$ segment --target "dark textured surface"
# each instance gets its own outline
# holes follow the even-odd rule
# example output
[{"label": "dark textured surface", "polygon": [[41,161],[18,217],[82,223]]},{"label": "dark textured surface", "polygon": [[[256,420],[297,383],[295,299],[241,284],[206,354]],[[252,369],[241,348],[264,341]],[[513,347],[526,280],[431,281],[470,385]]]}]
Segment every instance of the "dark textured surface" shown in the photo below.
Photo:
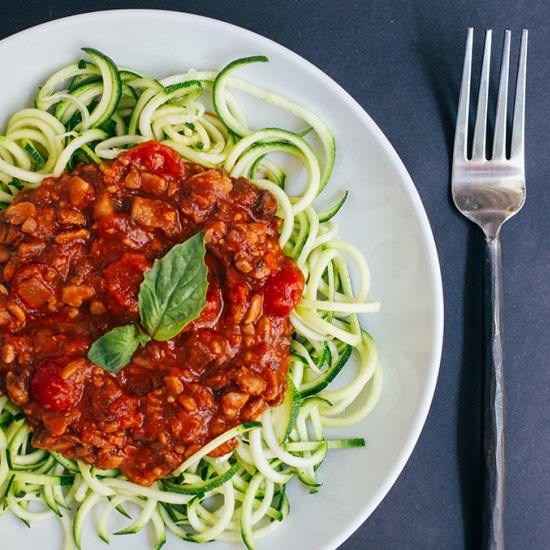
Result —
[{"label": "dark textured surface", "polygon": [[508,497],[506,521],[507,550],[536,550],[550,548],[550,471],[547,460],[550,455],[550,321],[550,242],[550,160],[550,58],[548,51],[550,4],[544,0],[488,1],[432,1],[424,0],[344,1],[313,0],[268,2],[210,0],[133,2],[40,0],[11,2],[1,1],[0,38],[47,20],[85,11],[123,7],[150,7],[188,11],[228,21],[263,34],[296,51],[328,73],[365,107],[394,145],[412,175],[430,218],[440,255],[446,302],[446,329],[441,372],[432,408],[418,445],[396,484],[364,526],[341,547],[346,550],[371,549],[448,549],[477,548],[479,508],[479,412],[481,345],[481,294],[483,243],[479,232],[455,211],[449,196],[449,159],[466,27],[495,29],[495,44],[499,46],[503,29],[512,28],[515,49],[520,28],[530,29],[527,125],[527,201],[523,211],[506,225],[503,232],[505,314],[508,404]]}]

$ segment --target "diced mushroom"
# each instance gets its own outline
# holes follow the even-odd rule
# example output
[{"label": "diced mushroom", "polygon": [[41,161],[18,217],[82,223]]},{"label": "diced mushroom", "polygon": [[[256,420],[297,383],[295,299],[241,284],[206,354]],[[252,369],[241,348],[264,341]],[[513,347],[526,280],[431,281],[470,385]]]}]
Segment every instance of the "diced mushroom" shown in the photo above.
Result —
[{"label": "diced mushroom", "polygon": [[231,418],[235,418],[238,414],[240,410],[245,404],[249,400],[249,395],[244,393],[238,392],[228,392],[222,396],[221,403],[222,401],[222,407],[225,415]]},{"label": "diced mushroom", "polygon": [[28,381],[28,371],[22,370],[12,370],[6,374],[6,389],[11,400],[17,405],[23,405],[28,402],[29,398]]},{"label": "diced mushroom", "polygon": [[21,226],[21,229],[24,233],[32,235],[35,234],[38,227],[38,224],[35,218],[31,217],[28,217],[23,223]]},{"label": "diced mushroom", "polygon": [[177,234],[180,230],[180,225],[177,211],[164,201],[160,200],[147,199],[139,196],[133,198],[131,209],[131,217],[139,224],[148,228],[157,228],[162,230],[168,235],[172,235]]},{"label": "diced mushroom", "polygon": [[109,193],[103,193],[96,202],[94,206],[94,217],[97,219],[108,217],[113,215],[114,209]]},{"label": "diced mushroom", "polygon": [[42,307],[55,298],[56,291],[54,282],[56,275],[55,269],[43,264],[31,264],[22,268],[14,275],[11,288],[12,292],[19,296],[26,307],[34,309]]},{"label": "diced mushroom", "polygon": [[139,172],[135,166],[132,166],[124,181],[125,187],[129,189],[139,189],[141,186],[141,176]]},{"label": "diced mushroom", "polygon": [[21,202],[11,205],[6,209],[5,214],[6,219],[11,223],[15,225],[20,225],[24,223],[29,217],[35,216],[36,212],[36,208],[34,204],[29,202]]},{"label": "diced mushroom", "polygon": [[232,191],[233,185],[231,179],[224,173],[217,170],[207,170],[188,178],[185,183],[186,187],[194,194],[204,196],[211,203],[220,197],[226,196]]},{"label": "diced mushroom", "polygon": [[245,368],[242,368],[236,376],[235,380],[241,390],[251,395],[261,395],[264,391],[266,387],[266,383],[264,379]]},{"label": "diced mushroom", "polygon": [[72,176],[69,185],[69,198],[71,203],[75,206],[81,208],[86,206],[96,197],[92,186],[79,176]]},{"label": "diced mushroom", "polygon": [[165,193],[167,189],[167,181],[163,178],[157,175],[148,173],[149,172],[143,172],[141,175],[142,186],[143,190],[149,193],[156,195],[161,195]]},{"label": "diced mushroom", "polygon": [[84,225],[86,222],[86,217],[82,213],[75,209],[67,208],[63,208],[58,211],[57,215],[59,223],[63,225]]}]

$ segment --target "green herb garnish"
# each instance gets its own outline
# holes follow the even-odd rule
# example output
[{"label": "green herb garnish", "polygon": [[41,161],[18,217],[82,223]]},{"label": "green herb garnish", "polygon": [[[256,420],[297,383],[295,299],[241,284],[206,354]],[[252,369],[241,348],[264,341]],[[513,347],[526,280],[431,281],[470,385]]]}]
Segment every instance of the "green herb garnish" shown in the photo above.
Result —
[{"label": "green herb garnish", "polygon": [[147,343],[152,338],[143,332],[135,325],[126,325],[117,327],[106,333],[93,343],[87,355],[90,360],[110,372],[116,372],[129,364],[134,353],[140,345]]},{"label": "green herb garnish", "polygon": [[159,341],[169,340],[178,334],[190,322],[198,317],[206,304],[206,295],[208,284],[207,277],[208,273],[204,258],[206,253],[203,234],[199,233],[184,242],[173,246],[168,253],[154,262],[152,269],[144,274],[144,278],[140,286],[138,297],[140,325],[128,325],[117,327],[106,333],[93,343],[87,355],[88,359],[110,372],[117,372],[130,363],[133,355],[138,348],[152,339]]}]

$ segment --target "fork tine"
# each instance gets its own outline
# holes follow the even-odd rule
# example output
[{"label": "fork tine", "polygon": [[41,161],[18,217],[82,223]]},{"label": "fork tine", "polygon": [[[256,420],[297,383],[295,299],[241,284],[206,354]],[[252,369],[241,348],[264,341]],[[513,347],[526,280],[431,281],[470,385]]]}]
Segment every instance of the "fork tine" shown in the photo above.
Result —
[{"label": "fork tine", "polygon": [[486,30],[485,43],[479,92],[477,106],[476,119],[474,131],[472,154],[472,160],[481,160],[486,158],[486,139],[487,115],[488,97],[490,73],[490,60],[491,52],[492,30]]},{"label": "fork tine", "polygon": [[467,156],[468,123],[469,115],[470,86],[471,78],[472,55],[473,35],[473,28],[468,28],[461,87],[460,92],[457,116],[454,145],[454,151],[453,155],[456,160],[461,159],[466,160]]},{"label": "fork tine", "polygon": [[495,131],[493,142],[493,148],[492,159],[505,159],[506,151],[506,130],[509,75],[510,44],[511,32],[507,29],[505,33],[503,50],[502,55],[496,114]]},{"label": "fork tine", "polygon": [[523,29],[522,33],[519,64],[516,87],[516,94],[514,108],[511,148],[511,158],[523,156],[524,142],[525,116],[526,73],[528,33],[527,29]]}]

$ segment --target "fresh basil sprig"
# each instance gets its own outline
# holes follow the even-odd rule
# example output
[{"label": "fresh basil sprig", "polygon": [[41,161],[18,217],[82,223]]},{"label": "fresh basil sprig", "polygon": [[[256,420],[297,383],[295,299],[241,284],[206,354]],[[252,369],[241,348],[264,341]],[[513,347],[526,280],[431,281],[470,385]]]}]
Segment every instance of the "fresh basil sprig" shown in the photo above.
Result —
[{"label": "fresh basil sprig", "polygon": [[115,328],[103,335],[93,343],[88,352],[88,359],[110,372],[116,372],[129,364],[137,348],[151,340],[164,341],[173,338],[190,322],[198,317],[206,304],[207,280],[208,271],[204,260],[206,251],[202,231],[182,243],[175,245],[162,258],[155,260],[152,269],[144,274],[144,278],[140,286],[138,298],[140,325],[127,325]]}]

